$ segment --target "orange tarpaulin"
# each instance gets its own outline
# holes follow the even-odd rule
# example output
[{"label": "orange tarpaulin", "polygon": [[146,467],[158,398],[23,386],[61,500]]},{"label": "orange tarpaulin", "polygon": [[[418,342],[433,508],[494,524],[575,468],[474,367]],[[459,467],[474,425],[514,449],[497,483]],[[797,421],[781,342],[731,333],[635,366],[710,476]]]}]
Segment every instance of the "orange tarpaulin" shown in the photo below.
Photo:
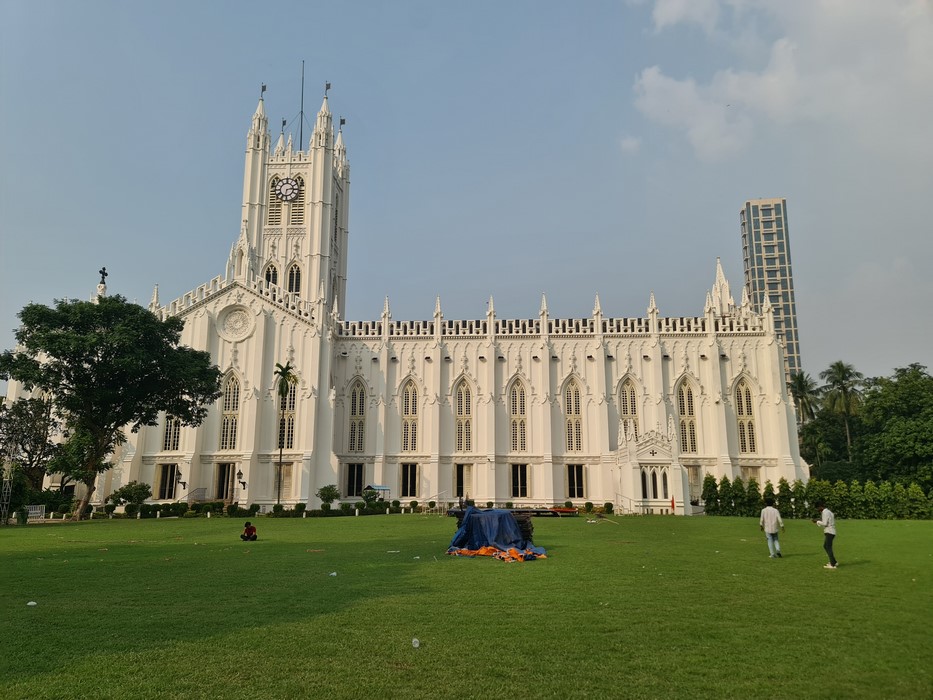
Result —
[{"label": "orange tarpaulin", "polygon": [[524,561],[527,559],[541,559],[548,558],[543,554],[537,554],[530,549],[522,550],[511,548],[505,551],[499,549],[493,546],[485,546],[475,550],[465,549],[457,549],[446,552],[451,555],[472,557],[475,556],[490,556],[506,562]]}]

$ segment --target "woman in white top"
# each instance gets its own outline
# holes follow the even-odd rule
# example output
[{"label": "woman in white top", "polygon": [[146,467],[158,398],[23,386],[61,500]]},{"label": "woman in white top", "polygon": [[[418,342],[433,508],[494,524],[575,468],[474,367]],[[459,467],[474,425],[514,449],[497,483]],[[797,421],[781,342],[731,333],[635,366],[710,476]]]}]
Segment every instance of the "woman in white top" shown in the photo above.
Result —
[{"label": "woman in white top", "polygon": [[824,530],[824,549],[828,556],[830,562],[823,567],[829,569],[836,569],[838,564],[834,556],[833,549],[833,541],[836,535],[835,520],[834,514],[827,508],[823,502],[818,502],[816,506],[821,516],[819,520],[812,521]]}]

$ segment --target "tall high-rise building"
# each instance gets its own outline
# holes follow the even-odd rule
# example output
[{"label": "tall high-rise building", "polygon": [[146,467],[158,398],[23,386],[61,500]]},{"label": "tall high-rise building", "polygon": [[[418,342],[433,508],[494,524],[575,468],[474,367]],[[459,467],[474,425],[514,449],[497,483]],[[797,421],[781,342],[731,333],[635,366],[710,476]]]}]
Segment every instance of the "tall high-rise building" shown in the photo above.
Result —
[{"label": "tall high-rise building", "polygon": [[776,335],[784,341],[785,375],[788,380],[801,369],[798,331],[792,270],[786,200],[781,198],[747,200],[740,212],[745,283],[752,305],[760,313],[767,298],[773,310]]}]

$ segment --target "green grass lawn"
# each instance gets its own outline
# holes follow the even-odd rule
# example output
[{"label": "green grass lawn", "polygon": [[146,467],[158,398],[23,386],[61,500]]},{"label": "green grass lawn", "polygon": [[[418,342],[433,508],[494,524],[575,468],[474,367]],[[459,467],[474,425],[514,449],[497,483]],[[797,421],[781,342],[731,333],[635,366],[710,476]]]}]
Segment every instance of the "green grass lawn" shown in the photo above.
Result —
[{"label": "green grass lawn", "polygon": [[260,542],[240,543],[241,521],[222,518],[99,521],[0,528],[0,698],[499,698],[930,698],[933,694],[933,521],[840,521],[836,547],[839,570],[823,570],[822,531],[808,522],[790,521],[782,538],[784,559],[771,560],[756,520],[739,518],[628,517],[591,525],[583,518],[535,519],[535,543],[548,549],[548,559],[514,564],[444,555],[456,525],[451,517],[396,515],[358,518],[258,519]]}]

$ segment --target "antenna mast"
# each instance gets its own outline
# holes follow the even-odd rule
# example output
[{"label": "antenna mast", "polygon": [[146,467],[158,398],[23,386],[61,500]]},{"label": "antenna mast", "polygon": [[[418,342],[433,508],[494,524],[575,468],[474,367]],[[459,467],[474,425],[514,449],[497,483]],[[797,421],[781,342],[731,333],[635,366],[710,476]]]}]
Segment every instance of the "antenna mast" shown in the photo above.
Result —
[{"label": "antenna mast", "polygon": [[302,59],[301,84],[301,95],[299,121],[300,122],[299,135],[299,150],[303,150],[303,128],[304,116],[303,112],[304,92],[304,67],[305,61]]}]

